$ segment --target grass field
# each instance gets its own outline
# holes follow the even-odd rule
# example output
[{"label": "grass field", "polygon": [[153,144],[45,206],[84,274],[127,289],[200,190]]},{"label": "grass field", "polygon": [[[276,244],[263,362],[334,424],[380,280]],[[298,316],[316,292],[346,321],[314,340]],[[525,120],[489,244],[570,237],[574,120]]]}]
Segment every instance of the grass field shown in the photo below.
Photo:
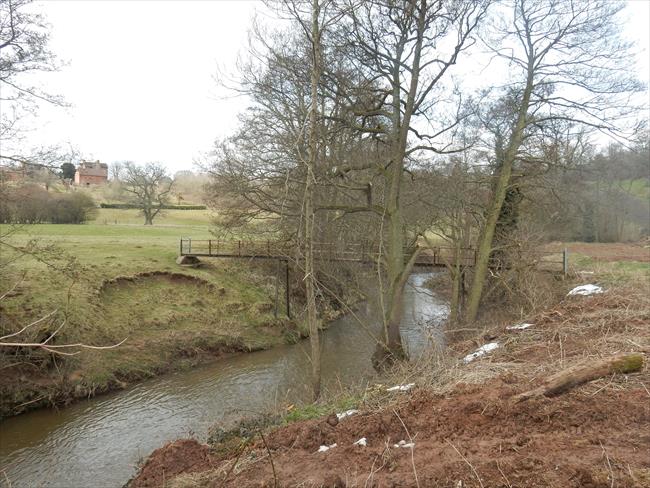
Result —
[{"label": "grass field", "polygon": [[641,178],[633,180],[619,180],[619,186],[626,189],[629,189],[629,193],[641,199],[646,199],[650,198],[650,179],[646,178]]},{"label": "grass field", "polygon": [[[209,238],[209,214],[205,211],[170,211],[155,220],[153,226],[139,225],[137,211],[102,209],[95,222],[81,225],[63,225],[43,224],[18,227],[7,240],[10,245],[37,250],[36,256],[45,261],[17,254],[3,245],[2,254],[2,280],[0,295],[19,284],[1,303],[0,336],[13,331],[57,309],[53,318],[29,329],[25,339],[43,340],[65,320],[65,324],[54,340],[59,343],[81,342],[96,345],[110,345],[128,338],[120,348],[107,351],[83,351],[77,356],[52,360],[49,354],[41,351],[0,356],[0,365],[8,381],[3,381],[1,413],[21,411],[20,404],[37,405],[68,400],[71,395],[83,396],[168,370],[182,368],[226,351],[263,348],[292,339],[294,325],[273,315],[274,279],[258,264],[236,261],[205,262],[200,268],[181,268],[175,264],[180,237]],[[137,276],[152,272],[181,273],[197,279],[191,280],[162,275]],[[104,224],[103,220],[124,222],[120,224]],[[3,235],[11,229],[7,226],[0,226]]]}]

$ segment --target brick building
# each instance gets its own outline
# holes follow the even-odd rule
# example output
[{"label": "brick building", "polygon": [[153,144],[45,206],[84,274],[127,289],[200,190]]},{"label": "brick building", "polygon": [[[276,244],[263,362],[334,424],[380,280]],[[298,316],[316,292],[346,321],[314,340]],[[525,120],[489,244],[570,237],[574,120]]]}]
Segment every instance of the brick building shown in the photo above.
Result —
[{"label": "brick building", "polygon": [[101,184],[105,184],[108,180],[108,165],[104,163],[100,163],[98,159],[97,161],[82,161],[80,165],[77,168],[74,181],[76,186],[85,186]]}]

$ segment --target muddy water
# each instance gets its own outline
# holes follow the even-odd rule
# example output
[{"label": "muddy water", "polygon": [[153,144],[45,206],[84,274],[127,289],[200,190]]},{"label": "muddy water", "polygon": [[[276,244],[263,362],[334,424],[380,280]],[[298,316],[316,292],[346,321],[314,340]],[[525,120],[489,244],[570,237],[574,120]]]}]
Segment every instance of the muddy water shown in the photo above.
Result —
[{"label": "muddy water", "polygon": [[[80,487],[120,487],[133,475],[138,461],[169,440],[195,434],[200,438],[211,424],[218,422],[226,423],[282,405],[307,398],[306,384],[308,371],[308,341],[299,344],[223,359],[201,368],[145,382],[128,389],[74,405],[59,411],[41,410],[8,419],[0,423],[0,467],[6,475],[0,474],[0,486],[25,487],[41,486],[67,488]],[[348,315],[334,322],[323,335],[323,382],[326,389],[368,381],[373,373],[370,363],[373,347],[368,335],[370,331],[361,326],[355,317]],[[412,355],[416,355],[434,343],[441,346],[442,334],[439,325],[448,313],[447,304],[422,286],[431,273],[414,273],[405,292],[405,307],[402,334]],[[376,323],[377,304],[367,303],[356,310],[356,316],[364,322]]]}]

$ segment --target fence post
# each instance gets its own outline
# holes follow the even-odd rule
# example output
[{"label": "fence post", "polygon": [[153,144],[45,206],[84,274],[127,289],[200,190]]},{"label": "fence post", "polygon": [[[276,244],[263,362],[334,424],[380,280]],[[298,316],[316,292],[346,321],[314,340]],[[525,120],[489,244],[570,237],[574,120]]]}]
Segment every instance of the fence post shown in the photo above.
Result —
[{"label": "fence post", "polygon": [[192,249],[192,245],[191,247],[192,241],[190,237],[188,240],[188,245],[189,243],[188,248],[189,246],[188,254],[191,254]]},{"label": "fence post", "polygon": [[285,275],[286,283],[285,292],[286,310],[287,316],[290,320],[291,318],[290,305],[290,282],[289,261],[287,260],[285,261],[286,267],[286,277]]},{"label": "fence post", "polygon": [[179,252],[180,250],[179,255],[183,255],[183,240],[182,238],[180,239]]},{"label": "fence post", "polygon": [[212,248],[211,239],[209,239],[208,242],[208,255],[212,255]]},{"label": "fence post", "polygon": [[278,258],[277,263],[275,277],[275,290],[274,313],[274,317],[277,318],[278,316],[279,292],[279,284],[281,268],[281,262]]},{"label": "fence post", "polygon": [[238,256],[241,256],[241,240],[238,240]]},{"label": "fence post", "polygon": [[563,251],[563,274],[565,279],[568,273],[568,252],[567,248],[564,248]]}]

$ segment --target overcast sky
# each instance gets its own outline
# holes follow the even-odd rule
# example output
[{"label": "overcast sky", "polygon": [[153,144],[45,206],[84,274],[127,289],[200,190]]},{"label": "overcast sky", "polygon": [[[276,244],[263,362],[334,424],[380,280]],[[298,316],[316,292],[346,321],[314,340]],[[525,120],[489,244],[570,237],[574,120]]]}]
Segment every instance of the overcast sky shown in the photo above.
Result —
[{"label": "overcast sky", "polygon": [[[51,48],[67,65],[59,72],[42,75],[40,80],[50,92],[62,94],[73,107],[66,109],[42,108],[29,141],[36,144],[72,143],[87,157],[105,161],[131,160],[136,162],[161,161],[174,171],[193,168],[192,159],[209,149],[215,138],[229,134],[237,124],[236,114],[245,107],[245,101],[219,87],[213,78],[219,69],[233,72],[238,55],[246,48],[248,31],[255,13],[269,19],[262,4],[252,0],[219,0],[189,1],[47,0],[36,4],[51,25]],[[649,77],[648,50],[650,23],[650,0],[631,0],[628,5],[626,35],[637,42],[643,53],[640,57],[639,76],[646,81]]]}]

